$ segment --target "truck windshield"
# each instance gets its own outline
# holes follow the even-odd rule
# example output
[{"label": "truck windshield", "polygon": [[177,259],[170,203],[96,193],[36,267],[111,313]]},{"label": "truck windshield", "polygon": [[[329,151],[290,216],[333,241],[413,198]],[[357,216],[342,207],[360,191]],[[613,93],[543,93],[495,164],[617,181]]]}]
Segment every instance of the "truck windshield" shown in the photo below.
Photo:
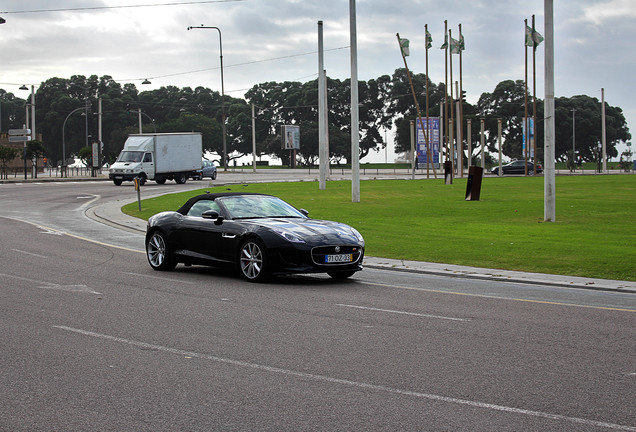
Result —
[{"label": "truck windshield", "polygon": [[117,162],[141,162],[144,152],[138,151],[125,151],[121,152],[118,158],[117,157]]}]

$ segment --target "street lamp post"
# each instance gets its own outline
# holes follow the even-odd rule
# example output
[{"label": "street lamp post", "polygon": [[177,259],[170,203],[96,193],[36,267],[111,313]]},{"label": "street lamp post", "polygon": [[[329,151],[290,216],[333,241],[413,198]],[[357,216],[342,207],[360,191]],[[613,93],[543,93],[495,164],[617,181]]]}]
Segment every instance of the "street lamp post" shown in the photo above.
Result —
[{"label": "street lamp post", "polygon": [[198,27],[189,26],[186,30],[197,29],[213,29],[217,30],[219,34],[220,56],[221,85],[222,95],[222,130],[223,152],[223,162],[224,170],[227,171],[227,154],[226,131],[225,102],[224,91],[223,59],[222,44],[222,36],[221,31],[218,27],[212,26],[206,26],[202,25]]},{"label": "street lamp post", "polygon": [[66,177],[66,163],[65,142],[65,126],[68,119],[71,115],[78,111],[86,109],[86,107],[81,107],[75,109],[68,114],[64,121],[63,126],[63,135],[62,158],[63,156],[61,169],[62,169],[61,175],[62,177]]},{"label": "street lamp post", "polygon": [[572,152],[573,164],[575,161],[575,117],[576,109],[574,108],[571,110],[573,115],[573,119],[572,134],[573,134],[572,141]]}]

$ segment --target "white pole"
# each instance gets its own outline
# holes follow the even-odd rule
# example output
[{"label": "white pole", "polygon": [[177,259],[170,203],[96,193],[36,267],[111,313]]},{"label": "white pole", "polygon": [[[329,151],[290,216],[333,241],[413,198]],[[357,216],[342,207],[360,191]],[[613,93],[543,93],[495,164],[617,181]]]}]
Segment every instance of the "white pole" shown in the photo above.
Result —
[{"label": "white pole", "polygon": [[325,107],[326,103],[325,90],[325,82],[323,36],[323,22],[318,20],[318,67],[319,71],[318,78],[318,126],[319,132],[318,136],[319,146],[319,190],[326,190],[327,165],[326,146],[326,134]]},{"label": "white pole", "polygon": [[604,87],[601,90],[601,99],[602,107],[601,105],[602,116],[601,120],[602,120],[602,164],[603,162],[602,168],[603,172],[607,172],[607,164],[606,141],[606,123],[605,110],[604,91]]},{"label": "white pole", "polygon": [[410,120],[410,139],[411,149],[410,153],[411,157],[411,177],[413,181],[415,178],[415,165],[416,167],[415,161],[416,157],[415,150],[415,124],[414,120]]},{"label": "white pole", "polygon": [[34,85],[32,85],[31,88],[31,128],[32,140],[37,140],[36,131],[35,107],[35,98]]},{"label": "white pole", "polygon": [[351,154],[352,176],[352,202],[360,202],[360,186],[359,163],[359,121],[358,98],[357,54],[356,8],[355,4],[355,0],[350,0],[350,40],[351,62]]},{"label": "white pole", "polygon": [[480,121],[481,133],[481,157],[481,168],[485,170],[485,119],[481,117]]},{"label": "white pole", "polygon": [[500,178],[503,174],[502,169],[502,120],[500,117],[498,120],[498,137],[499,157],[499,164],[498,175]]},{"label": "white pole", "polygon": [[138,114],[139,130],[139,134],[141,134],[143,133],[142,124],[142,117],[141,108],[138,109]]},{"label": "white pole", "polygon": [[472,121],[471,119],[467,119],[467,161],[468,169],[472,164]]},{"label": "white pole", "polygon": [[254,103],[251,104],[252,122],[252,142],[253,164],[253,171],[255,174],[256,170],[256,137],[255,116],[255,107]]},{"label": "white pole", "polygon": [[544,199],[544,221],[549,221],[554,222],[556,218],[555,159],[555,138],[554,71],[554,33],[553,10],[553,0],[544,0],[544,24],[545,28],[544,33],[545,37],[544,66],[545,97],[544,102]]},{"label": "white pole", "polygon": [[98,173],[101,174],[102,170],[102,148],[103,144],[102,140],[103,136],[102,127],[102,99],[100,95],[98,101]]}]

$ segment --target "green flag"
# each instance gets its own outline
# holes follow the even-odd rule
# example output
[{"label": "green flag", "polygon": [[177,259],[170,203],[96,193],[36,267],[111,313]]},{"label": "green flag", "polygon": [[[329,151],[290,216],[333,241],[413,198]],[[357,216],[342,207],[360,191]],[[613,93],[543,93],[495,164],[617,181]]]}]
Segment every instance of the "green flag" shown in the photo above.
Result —
[{"label": "green flag", "polygon": [[426,29],[426,48],[431,48],[432,46],[432,42],[433,40],[431,34]]},{"label": "green flag", "polygon": [[534,47],[536,48],[544,39],[541,34],[532,28],[526,25],[525,38],[525,45],[527,46]]},{"label": "green flag", "polygon": [[460,35],[459,44],[459,48],[461,51],[465,50],[465,44],[463,35]]},{"label": "green flag", "polygon": [[409,48],[409,43],[410,43],[408,39],[404,39],[400,38],[399,41],[400,47],[402,54],[404,57],[409,56],[410,53]]},{"label": "green flag", "polygon": [[449,36],[445,35],[444,42],[440,48],[441,49],[447,49],[448,47],[448,37]]},{"label": "green flag", "polygon": [[459,54],[461,49],[459,41],[451,37],[450,40],[450,48],[451,54]]}]

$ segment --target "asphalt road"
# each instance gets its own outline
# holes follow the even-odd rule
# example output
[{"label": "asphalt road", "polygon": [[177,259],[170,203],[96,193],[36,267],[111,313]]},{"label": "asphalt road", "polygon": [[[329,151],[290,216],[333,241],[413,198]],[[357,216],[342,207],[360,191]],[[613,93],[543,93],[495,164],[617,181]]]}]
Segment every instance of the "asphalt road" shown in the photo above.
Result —
[{"label": "asphalt road", "polygon": [[373,430],[488,431],[501,430],[636,431],[636,295],[630,294],[441,277],[367,268],[348,281],[338,282],[321,276],[281,278],[264,285],[250,284],[223,270],[180,266],[172,273],[153,272],[145,260],[142,235],[115,229],[86,218],[83,211],[101,202],[131,196],[131,189],[98,182],[70,184],[9,184],[0,186],[0,391],[4,396],[0,405],[0,431],[120,431],[226,430],[230,431]]}]

